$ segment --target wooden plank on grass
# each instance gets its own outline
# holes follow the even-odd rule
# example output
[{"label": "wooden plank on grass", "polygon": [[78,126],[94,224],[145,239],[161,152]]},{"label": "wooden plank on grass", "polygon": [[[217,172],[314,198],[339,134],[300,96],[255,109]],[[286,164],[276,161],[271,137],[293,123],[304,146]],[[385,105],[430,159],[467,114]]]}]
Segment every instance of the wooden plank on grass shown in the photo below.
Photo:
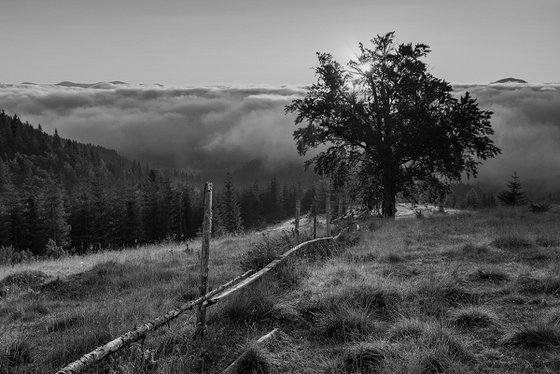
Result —
[{"label": "wooden plank on grass", "polygon": [[329,237],[314,239],[304,242],[292,248],[257,272],[242,281],[241,281],[234,286],[211,298],[206,302],[209,304],[213,304],[230,295],[248,286],[258,280],[271,271],[293,254],[297,252],[304,247],[311,244],[326,241],[332,241],[338,239],[344,230],[342,230],[339,234],[333,237]]},{"label": "wooden plank on grass", "polygon": [[128,345],[145,337],[147,333],[154,331],[175,319],[185,312],[192,309],[196,306],[206,302],[211,298],[246,278],[252,274],[253,269],[243,274],[211,291],[205,295],[182,305],[157,318],[131,330],[106,344],[83,356],[75,362],[69,364],[57,372],[57,374],[72,374],[79,373],[86,368]]}]

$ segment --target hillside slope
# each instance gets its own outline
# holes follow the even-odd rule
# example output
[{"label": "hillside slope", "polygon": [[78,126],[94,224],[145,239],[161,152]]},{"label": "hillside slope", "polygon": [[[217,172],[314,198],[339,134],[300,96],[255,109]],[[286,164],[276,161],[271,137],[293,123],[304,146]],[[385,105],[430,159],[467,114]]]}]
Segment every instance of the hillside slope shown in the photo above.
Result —
[{"label": "hillside slope", "polygon": [[[259,285],[210,309],[204,348],[200,352],[192,342],[193,318],[188,317],[147,339],[143,344],[124,351],[92,371],[160,373],[192,372],[219,373],[246,349],[250,352],[239,373],[258,369],[264,373],[503,373],[551,373],[560,370],[560,355],[555,348],[560,342],[560,277],[560,235],[556,229],[560,216],[560,209],[556,206],[551,211],[535,214],[523,209],[504,209],[451,216],[434,216],[425,219],[388,221],[374,220],[360,222],[359,241],[347,247],[312,249],[306,256],[295,259]],[[25,352],[23,356],[10,356],[11,368],[18,367],[22,374],[40,368],[47,372],[93,348],[98,344],[196,294],[196,255],[162,248],[161,256],[103,263],[73,278],[74,283],[60,283],[32,292],[11,291],[0,302],[0,322],[7,333],[2,339],[3,352]],[[257,237],[225,238],[214,242],[210,268],[212,287],[244,270],[248,259],[262,258],[272,246],[290,244]],[[282,329],[281,339],[271,346],[254,349],[251,342],[274,328]]]}]

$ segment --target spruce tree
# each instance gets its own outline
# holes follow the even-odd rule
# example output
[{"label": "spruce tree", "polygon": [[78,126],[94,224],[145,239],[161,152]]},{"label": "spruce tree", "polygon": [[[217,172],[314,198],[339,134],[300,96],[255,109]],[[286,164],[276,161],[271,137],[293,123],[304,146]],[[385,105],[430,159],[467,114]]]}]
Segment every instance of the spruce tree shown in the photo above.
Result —
[{"label": "spruce tree", "polygon": [[70,243],[70,233],[71,227],[67,222],[68,215],[65,210],[63,193],[56,184],[52,184],[48,189],[45,204],[43,207],[43,219],[44,229],[48,237],[54,241],[59,247],[67,247]]},{"label": "spruce tree", "polygon": [[507,184],[508,189],[501,192],[496,196],[503,204],[511,206],[516,206],[523,205],[527,203],[527,199],[524,193],[521,189],[521,184],[518,177],[515,171],[511,180]]},{"label": "spruce tree", "polygon": [[226,232],[233,233],[239,233],[242,229],[242,221],[240,211],[240,207],[237,196],[233,186],[231,174],[228,172],[225,179],[224,188],[220,201],[220,207],[219,212],[222,224]]}]

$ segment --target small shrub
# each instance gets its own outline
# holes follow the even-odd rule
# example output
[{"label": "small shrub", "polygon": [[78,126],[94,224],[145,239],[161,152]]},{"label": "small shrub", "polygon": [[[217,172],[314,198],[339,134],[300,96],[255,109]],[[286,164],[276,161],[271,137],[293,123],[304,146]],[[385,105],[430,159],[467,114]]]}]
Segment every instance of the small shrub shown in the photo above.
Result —
[{"label": "small shrub", "polygon": [[61,246],[58,245],[53,239],[49,239],[48,243],[46,244],[45,251],[45,256],[49,258],[57,259],[59,258],[68,256],[69,253]]},{"label": "small shrub", "polygon": [[532,213],[541,213],[546,212],[550,210],[550,205],[545,203],[539,203],[537,204],[533,203],[531,204],[530,204],[529,208]]},{"label": "small shrub", "polygon": [[499,324],[499,320],[496,314],[492,311],[483,307],[476,307],[470,306],[452,312],[450,318],[451,322],[455,325],[460,328],[469,330],[477,328],[483,328],[497,325]]},{"label": "small shrub", "polygon": [[0,265],[8,265],[6,264],[14,265],[19,263],[33,261],[35,258],[33,254],[30,250],[25,250],[19,251],[14,248],[10,245],[11,246],[0,246]]},{"label": "small shrub", "polygon": [[345,349],[344,353],[337,364],[337,371],[350,374],[357,373],[372,374],[379,373],[382,369],[386,355],[386,351],[377,345],[365,343],[360,343]]},{"label": "small shrub", "polygon": [[492,243],[495,247],[502,249],[510,249],[508,250],[517,249],[524,249],[529,248],[533,245],[525,238],[520,236],[512,235],[508,235],[506,236],[502,236],[495,239]]},{"label": "small shrub", "polygon": [[506,344],[521,347],[527,349],[547,348],[558,347],[560,346],[560,327],[553,325],[541,323],[530,326],[526,326],[521,328],[505,337],[504,342]]},{"label": "small shrub", "polygon": [[13,264],[13,259],[16,252],[16,250],[11,245],[9,246],[0,246],[0,265]]}]

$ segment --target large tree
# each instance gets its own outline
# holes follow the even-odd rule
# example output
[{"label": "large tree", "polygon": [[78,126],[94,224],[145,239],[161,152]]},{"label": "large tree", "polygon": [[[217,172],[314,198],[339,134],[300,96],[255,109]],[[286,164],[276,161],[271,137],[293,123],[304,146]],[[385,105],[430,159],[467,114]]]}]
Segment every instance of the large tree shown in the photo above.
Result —
[{"label": "large tree", "polygon": [[422,59],[431,51],[426,44],[394,44],[394,32],[373,38],[371,49],[360,43],[360,53],[356,61],[350,61],[345,68],[328,53],[318,53],[317,82],[309,87],[304,97],[294,100],[285,110],[297,114],[295,121],[300,126],[294,133],[299,153],[305,155],[311,148],[319,148],[318,153],[305,164],[314,165],[315,173],[332,177],[337,185],[348,184],[352,179],[361,190],[361,197],[370,208],[380,204],[384,216],[393,217],[395,213],[396,195],[400,193],[405,197],[413,197],[419,189],[441,196],[448,190],[451,182],[460,180],[462,176],[476,176],[479,161],[496,156],[500,152],[489,137],[493,132],[490,122],[491,112],[480,110],[476,101],[467,93],[459,98],[454,97],[450,83],[431,75]]}]

